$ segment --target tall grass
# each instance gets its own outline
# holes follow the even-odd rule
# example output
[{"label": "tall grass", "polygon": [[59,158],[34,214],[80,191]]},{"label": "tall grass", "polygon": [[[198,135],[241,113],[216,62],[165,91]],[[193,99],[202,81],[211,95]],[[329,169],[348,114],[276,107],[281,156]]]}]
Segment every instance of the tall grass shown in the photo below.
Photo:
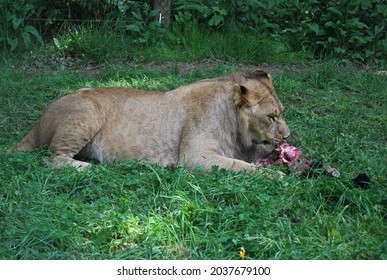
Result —
[{"label": "tall grass", "polygon": [[150,62],[181,61],[189,62],[207,59],[216,59],[225,60],[235,63],[259,63],[263,62],[270,63],[285,63],[300,64],[308,58],[308,54],[292,52],[289,46],[278,37],[271,36],[265,33],[258,33],[258,31],[242,32],[235,24],[230,24],[225,32],[211,31],[201,28],[193,19],[181,22],[174,22],[171,30],[166,32],[160,40],[153,42],[136,43],[129,35],[113,32],[107,27],[94,28],[92,23],[66,29],[67,31],[56,35],[47,47],[38,51],[37,57],[49,58],[55,61],[59,59],[71,59],[76,61],[102,63],[116,62],[127,63],[142,61]]}]

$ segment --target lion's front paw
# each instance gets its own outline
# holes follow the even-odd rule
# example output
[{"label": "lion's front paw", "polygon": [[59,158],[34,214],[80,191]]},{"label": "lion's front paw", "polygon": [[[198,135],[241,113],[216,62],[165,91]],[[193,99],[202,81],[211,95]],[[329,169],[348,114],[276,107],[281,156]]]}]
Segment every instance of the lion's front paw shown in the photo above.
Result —
[{"label": "lion's front paw", "polygon": [[76,170],[81,172],[91,168],[92,165],[90,163],[79,161],[73,161],[71,164]]},{"label": "lion's front paw", "polygon": [[284,172],[275,170],[271,170],[267,168],[256,168],[256,173],[257,171],[259,175],[260,174],[268,178],[269,179],[275,179],[277,178],[282,179],[284,178],[286,174]]}]

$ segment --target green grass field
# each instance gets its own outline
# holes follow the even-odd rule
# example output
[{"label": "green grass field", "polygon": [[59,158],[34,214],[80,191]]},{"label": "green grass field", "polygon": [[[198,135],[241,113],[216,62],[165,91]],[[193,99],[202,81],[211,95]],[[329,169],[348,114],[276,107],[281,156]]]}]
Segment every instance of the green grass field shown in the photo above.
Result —
[{"label": "green grass field", "polygon": [[[110,165],[95,164],[90,171],[81,173],[69,168],[54,170],[45,165],[44,160],[49,154],[43,149],[28,153],[5,154],[6,148],[15,145],[37,121],[48,104],[69,92],[82,87],[122,86],[161,90],[168,90],[196,80],[223,75],[236,70],[258,66],[242,56],[241,61],[251,63],[240,65],[237,58],[226,61],[219,60],[195,61],[195,56],[186,64],[175,62],[185,56],[182,50],[179,57],[160,56],[161,64],[149,64],[149,56],[144,67],[139,55],[130,63],[106,63],[87,67],[83,64],[68,66],[68,61],[57,60],[54,67],[45,66],[42,60],[32,58],[25,62],[10,60],[0,67],[0,148],[0,259],[238,259],[241,246],[247,250],[246,259],[387,259],[387,203],[386,186],[387,76],[367,68],[345,68],[332,61],[293,65],[285,59],[265,61],[287,64],[263,64],[263,68],[272,72],[279,97],[286,107],[286,120],[292,132],[289,142],[303,150],[311,159],[320,160],[339,169],[341,173],[340,179],[324,176],[307,179],[291,173],[282,179],[269,180],[264,176],[215,169],[209,174],[199,170],[167,169],[134,161]],[[351,180],[361,173],[367,173],[372,181],[369,189],[357,188]],[[165,45],[159,45],[158,52],[168,53]],[[234,54],[225,51],[221,56],[226,58]],[[277,165],[271,169],[285,170]],[[197,60],[206,58],[198,55]]]}]

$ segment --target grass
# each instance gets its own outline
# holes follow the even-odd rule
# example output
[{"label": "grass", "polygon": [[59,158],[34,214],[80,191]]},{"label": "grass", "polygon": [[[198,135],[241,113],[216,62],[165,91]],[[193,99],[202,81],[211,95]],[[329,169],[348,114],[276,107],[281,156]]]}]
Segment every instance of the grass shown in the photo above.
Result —
[{"label": "grass", "polygon": [[[131,64],[106,62],[98,71],[82,71],[76,66],[36,66],[38,62],[18,62],[14,60],[0,67],[0,82],[2,89],[0,96],[0,179],[0,259],[238,259],[240,246],[246,249],[246,259],[387,259],[386,134],[387,78],[366,69],[344,68],[333,61],[315,62],[313,66],[282,67],[274,74],[274,83],[281,99],[286,106],[286,119],[292,131],[290,142],[300,148],[312,159],[318,159],[339,169],[342,175],[339,179],[326,176],[305,179],[291,173],[283,179],[270,180],[262,176],[215,169],[210,173],[204,173],[199,170],[167,169],[134,160],[111,165],[95,164],[89,172],[79,173],[72,169],[53,170],[44,165],[44,158],[49,156],[45,148],[29,153],[4,154],[5,148],[17,143],[36,122],[48,104],[66,93],[81,87],[120,86],[167,90],[198,79],[222,75],[238,68],[234,61],[251,62],[243,53],[250,50],[241,48],[240,57],[227,63],[217,60],[213,67],[193,70],[186,75],[179,75],[178,66],[167,67],[161,70],[142,67],[138,52]],[[370,189],[357,188],[350,180],[363,171],[372,178]],[[184,50],[168,49],[168,44],[159,43],[158,51],[171,54],[171,61],[179,60]],[[212,58],[239,57],[225,42],[221,56],[216,55]],[[156,62],[166,62],[165,57],[160,57]],[[205,58],[201,54],[191,60]],[[260,61],[273,62],[262,57]]]},{"label": "grass", "polygon": [[[262,33],[255,32],[247,33],[241,33],[239,28],[231,23],[226,33],[211,33],[207,30],[202,29],[194,22],[189,21],[185,23],[175,23],[171,28],[172,30],[159,39],[158,34],[154,34],[154,40],[150,39],[142,44],[134,44],[132,38],[115,33],[108,29],[96,30],[87,25],[69,28],[64,32],[57,34],[49,45],[42,49],[34,50],[33,60],[38,56],[40,60],[50,58],[47,62],[62,66],[68,58],[83,63],[90,61],[101,63],[110,62],[115,64],[119,62],[123,63],[132,62],[159,62],[182,61],[186,62],[214,59],[226,60],[233,63],[255,63],[259,62],[278,63],[299,63],[311,57],[305,53],[296,53],[291,50],[288,44],[275,37]],[[25,59],[31,59],[30,54]]]}]

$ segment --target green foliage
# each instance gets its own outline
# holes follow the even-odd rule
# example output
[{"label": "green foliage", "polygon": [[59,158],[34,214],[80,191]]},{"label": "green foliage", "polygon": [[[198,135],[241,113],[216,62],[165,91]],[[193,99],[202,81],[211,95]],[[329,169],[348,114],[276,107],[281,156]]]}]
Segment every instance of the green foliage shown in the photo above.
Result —
[{"label": "green foliage", "polygon": [[[18,1],[2,0],[0,9],[5,16],[0,19],[0,43],[4,48],[12,51],[31,48],[35,42],[43,43],[43,35],[49,40],[53,37],[57,38],[59,33],[83,26],[91,21],[94,28],[123,37],[129,37],[134,45],[144,45],[149,46],[170,40],[182,44],[187,44],[188,30],[219,34],[224,34],[230,31],[258,37],[271,35],[274,40],[290,47],[296,52],[311,53],[317,58],[334,57],[347,61],[353,61],[383,65],[387,64],[387,6],[384,0],[331,0],[327,1],[311,0],[304,1],[268,0],[250,0],[242,1],[210,0],[206,1],[192,0],[175,0],[172,11],[172,24],[168,31],[157,22],[157,12],[152,9],[153,1],[105,0],[86,1],[86,0],[59,1],[37,0],[32,3],[26,0]],[[197,32],[191,38],[203,42]],[[183,32],[187,38],[179,38]]]},{"label": "green foliage", "polygon": [[125,26],[125,29],[129,31],[133,37],[133,42],[137,44],[148,44],[155,43],[159,41],[165,30],[161,26],[160,24],[155,18],[158,13],[158,11],[152,9],[150,5],[146,3],[144,3],[141,8],[134,10],[131,14],[134,19],[133,23]]},{"label": "green foliage", "polygon": [[[201,27],[191,13],[187,12],[179,12],[175,16],[169,31],[167,31],[167,37],[174,49],[179,48],[179,50],[185,52],[186,58],[191,59],[195,57],[199,59],[203,59],[204,57],[209,55],[211,48],[211,44],[210,35],[208,31]],[[203,58],[198,58],[201,56]]]},{"label": "green foliage", "polygon": [[387,16],[387,6],[382,4],[378,1],[342,0],[344,1],[328,1],[325,5],[321,5],[316,1],[310,1],[311,5],[302,7],[297,1],[293,2],[297,11],[302,15],[297,25],[286,28],[285,31],[293,34],[288,38],[293,38],[292,43],[294,47],[301,46],[312,50],[317,54],[325,54],[332,55],[343,58],[365,62],[373,62],[384,64],[387,62],[387,38],[386,34]]},{"label": "green foliage", "polygon": [[298,61],[302,60],[301,55],[295,55],[287,45],[276,38],[263,34],[258,37],[253,32],[242,32],[237,22],[231,22],[224,26],[222,31],[212,31],[198,24],[198,20],[192,13],[179,11],[175,16],[169,31],[167,31],[168,43],[171,52],[176,49],[186,54],[185,58],[189,60],[200,60],[208,58],[213,58],[227,60],[233,62],[246,62],[250,63],[265,62],[269,62],[274,63],[280,61]]},{"label": "green foliage", "polygon": [[28,23],[28,20],[34,17],[38,17],[41,13],[41,9],[37,8],[29,1],[24,0],[20,1],[2,0],[0,3],[0,14],[2,15],[0,18],[0,46],[5,49],[9,49],[12,51],[19,49],[30,49],[35,41],[43,45],[43,42],[41,35],[35,27]]},{"label": "green foliage", "polygon": [[203,1],[197,0],[187,1],[177,0],[175,5],[176,5],[178,11],[192,12],[196,18],[200,20],[204,20],[208,26],[212,27],[217,28],[223,25],[225,21],[228,14],[227,10],[222,7],[218,6],[217,3],[211,3],[214,1],[209,1],[204,4]]},{"label": "green foliage", "polygon": [[59,24],[63,22],[61,20],[73,22],[75,24],[84,22],[85,20],[90,21],[105,21],[110,26],[116,27],[116,25],[122,25],[122,21],[126,21],[132,10],[140,8],[143,1],[117,0],[59,0],[55,1],[45,0],[37,0],[35,5],[45,8],[41,15],[42,19],[46,19],[48,24],[52,24],[55,25],[57,20]]},{"label": "green foliage", "polygon": [[313,0],[303,1],[270,0],[258,1],[253,0],[249,1],[202,1],[192,0],[190,1],[176,1],[177,10],[184,12],[192,12],[197,19],[204,21],[208,27],[224,27],[237,22],[241,32],[266,33],[284,38],[296,50],[310,51],[318,57],[323,56],[334,56],[345,59],[382,64],[386,64],[387,60],[387,6],[384,0],[356,0],[324,1]]},{"label": "green foliage", "polygon": [[97,29],[93,28],[93,24],[91,21],[90,23],[76,26],[63,34],[58,34],[53,38],[53,42],[51,50],[53,49],[52,56],[67,59],[74,59],[80,61],[91,61],[95,63],[102,63],[114,59],[118,61],[121,60],[126,60],[130,54],[130,46],[131,40],[123,37],[115,33],[110,32],[101,27]]},{"label": "green foliage", "polygon": [[[243,62],[254,63],[260,62],[275,63],[300,63],[306,59],[304,55],[294,53],[289,46],[270,36],[263,34],[257,38],[254,34],[248,33],[244,34],[239,32],[238,26],[229,24],[225,37],[224,32],[211,32],[200,26],[190,13],[179,12],[175,18],[165,36],[156,44],[156,37],[151,38],[149,42],[143,41],[136,41],[134,36],[124,36],[111,31],[103,26],[96,28],[94,21],[89,23],[70,28],[64,32],[58,33],[54,38],[52,43],[39,54],[52,65],[56,60],[58,67],[76,63],[120,63],[139,59],[146,62],[157,61],[198,61],[208,59],[220,59],[239,63]],[[242,44],[235,42],[243,42]]]}]

